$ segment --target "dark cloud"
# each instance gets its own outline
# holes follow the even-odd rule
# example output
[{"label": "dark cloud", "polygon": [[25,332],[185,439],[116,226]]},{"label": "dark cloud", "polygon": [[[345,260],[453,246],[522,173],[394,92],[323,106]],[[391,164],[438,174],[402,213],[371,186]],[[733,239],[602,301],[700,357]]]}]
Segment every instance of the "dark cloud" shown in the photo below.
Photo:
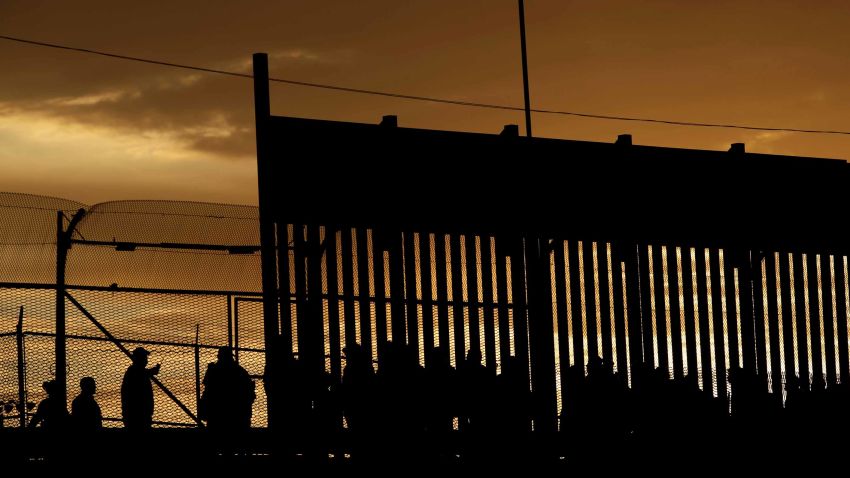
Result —
[{"label": "dark cloud", "polygon": [[[825,0],[814,2],[784,0],[768,4],[755,0],[696,2],[607,0],[595,2],[537,0],[527,4],[532,104],[542,108],[675,119],[850,130],[847,114],[850,45],[850,3]],[[372,89],[514,105],[522,104],[515,2],[433,0],[417,2],[382,0],[282,1],[181,1],[115,2],[111,0],[56,1],[4,0],[0,5],[0,33],[160,60],[247,72],[252,51],[269,52],[272,76]],[[0,41],[0,109],[44,116],[64,123],[111,129],[120,135],[167,136],[174,143],[212,159],[244,160],[254,155],[252,81],[103,58]],[[408,102],[283,85],[272,85],[272,111],[277,114],[357,121],[377,121],[382,114],[399,114],[403,126],[495,132],[505,123],[522,123],[521,114]],[[619,133],[631,132],[638,143],[716,149],[737,141],[749,142],[756,150],[816,156],[850,157],[850,139],[796,135],[760,135],[738,131],[678,128],[541,115],[535,115],[536,132],[540,135],[610,141]]]}]

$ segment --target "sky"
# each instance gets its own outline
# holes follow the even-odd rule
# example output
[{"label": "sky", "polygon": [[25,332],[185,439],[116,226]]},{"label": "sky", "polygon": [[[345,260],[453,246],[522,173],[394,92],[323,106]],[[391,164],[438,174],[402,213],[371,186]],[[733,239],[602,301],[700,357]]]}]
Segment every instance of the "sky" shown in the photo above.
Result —
[{"label": "sky", "polygon": [[[797,1],[718,0],[710,2],[659,0],[526,0],[526,12],[531,100],[533,108],[702,122],[850,131],[850,1]],[[162,1],[143,2],[3,0],[0,4],[0,35],[250,74],[251,53],[268,52],[272,77],[456,100],[522,106],[522,85],[516,1],[510,0],[446,0]],[[252,84],[250,80],[118,60],[0,40],[0,190],[64,197],[87,203],[127,199],[166,199],[257,204]],[[632,133],[635,144],[725,150],[733,143],[746,142],[747,151],[850,159],[850,136],[684,127],[535,114],[532,127],[536,136],[610,142],[623,133]],[[400,126],[496,133],[507,123],[524,124],[522,113],[425,103],[278,84],[271,85],[272,114],[377,124],[383,114],[397,114]],[[295,151],[279,161],[301,160]]]}]

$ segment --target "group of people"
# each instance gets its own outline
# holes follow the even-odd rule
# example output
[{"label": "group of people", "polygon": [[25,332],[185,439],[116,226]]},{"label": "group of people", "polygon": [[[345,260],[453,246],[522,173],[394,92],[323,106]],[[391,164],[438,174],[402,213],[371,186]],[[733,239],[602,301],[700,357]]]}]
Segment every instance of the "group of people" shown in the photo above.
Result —
[{"label": "group of people", "polygon": [[[232,351],[229,347],[222,347],[218,349],[217,361],[209,364],[203,380],[204,389],[198,406],[199,418],[205,421],[209,429],[215,431],[238,431],[250,428],[253,403],[255,399],[254,383],[245,369],[235,362]],[[72,427],[77,430],[92,431],[102,428],[103,424],[102,412],[95,398],[96,383],[93,377],[83,377],[80,381],[80,394],[73,400],[70,415],[61,397],[59,384],[53,380],[44,382],[43,387],[47,397],[40,402],[35,413],[28,426],[32,428],[40,427],[46,430],[57,430]],[[150,352],[142,347],[136,347],[130,355],[132,362],[124,374],[121,387],[121,412],[125,428],[132,431],[142,431],[150,429],[153,423],[154,405],[153,380],[160,370],[160,363],[148,368]]]}]

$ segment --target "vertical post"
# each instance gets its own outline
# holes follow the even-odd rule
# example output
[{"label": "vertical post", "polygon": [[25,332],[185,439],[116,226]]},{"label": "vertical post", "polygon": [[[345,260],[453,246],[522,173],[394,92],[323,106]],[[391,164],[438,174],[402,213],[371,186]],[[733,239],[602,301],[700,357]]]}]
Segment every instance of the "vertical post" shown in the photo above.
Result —
[{"label": "vertical post", "polygon": [[431,272],[431,234],[425,233],[420,233],[420,266],[422,297],[422,307],[423,313],[422,320],[423,340],[425,363],[428,367],[434,344],[434,319],[433,294]]},{"label": "vertical post", "polygon": [[826,368],[825,372],[827,384],[832,385],[836,383],[836,371],[835,328],[833,304],[833,284],[834,280],[831,269],[831,255],[825,252],[820,254],[821,276],[822,310],[823,315],[822,320],[823,328],[822,333],[825,340],[825,349],[823,350]]},{"label": "vertical post", "polygon": [[[753,250],[740,247],[733,249],[733,255],[736,259],[737,266],[739,273],[739,286],[740,305],[741,349],[743,368],[752,372],[757,370],[757,350],[755,332],[755,294],[757,289],[755,283]],[[797,271],[795,268],[795,280],[796,284],[802,284],[802,267],[799,267],[799,282],[797,282]],[[802,292],[798,300],[798,307],[803,307]],[[802,291],[802,286],[796,290]]]},{"label": "vertical post", "polygon": [[293,330],[291,301],[292,288],[290,272],[290,250],[291,252],[288,224],[279,221],[276,225],[277,241],[280,246],[278,250],[277,265],[279,296],[279,313],[280,335],[281,339],[279,343],[282,349],[277,352],[287,356],[291,355],[293,349],[292,342],[292,334]]},{"label": "vertical post", "polygon": [[196,330],[194,346],[194,367],[195,379],[194,383],[195,387],[196,411],[196,415],[200,417],[200,410],[201,394],[200,387],[201,383],[200,372],[200,359],[199,336],[200,325],[196,323]]},{"label": "vertical post", "polygon": [[836,331],[838,337],[839,351],[839,360],[838,373],[841,381],[845,383],[850,379],[850,365],[848,365],[848,339],[847,314],[845,289],[846,279],[844,265],[845,256],[842,254],[834,256],[835,264],[835,269],[836,315],[838,327]]},{"label": "vertical post", "polygon": [[415,254],[415,233],[409,229],[403,232],[402,244],[403,248],[403,265],[405,289],[405,300],[407,320],[407,341],[409,349],[417,351],[417,356],[420,357],[424,355],[424,350],[419,350],[419,326],[416,277],[417,269]]},{"label": "vertical post", "polygon": [[795,252],[792,257],[794,284],[797,338],[796,350],[798,359],[800,387],[807,390],[809,389],[810,381],[810,369],[808,338],[808,330],[806,316],[807,307],[805,299],[806,291],[805,285],[804,262],[803,253]]},{"label": "vertical post", "polygon": [[227,329],[228,337],[228,345],[232,350],[234,347],[234,341],[233,318],[233,300],[231,294],[227,294],[226,297]]},{"label": "vertical post", "polygon": [[655,308],[655,319],[656,330],[654,334],[657,342],[658,356],[658,368],[668,377],[672,376],[672,365],[668,360],[668,347],[667,310],[665,306],[665,296],[667,291],[664,280],[664,258],[662,254],[662,247],[659,243],[653,246],[651,257],[653,265],[653,285]]},{"label": "vertical post", "polygon": [[580,283],[581,285],[581,271],[579,264],[578,241],[571,239],[567,243],[568,251],[567,255],[570,281],[570,289],[568,293],[570,298],[571,310],[574,364],[583,372],[586,365],[585,360],[584,344],[586,340],[585,329],[583,322],[581,304],[582,301]]},{"label": "vertical post", "polygon": [[686,332],[685,347],[685,352],[682,356],[687,359],[688,369],[688,376],[693,383],[697,383],[696,377],[699,372],[697,364],[697,357],[699,350],[696,344],[696,335],[695,318],[696,310],[694,302],[694,273],[691,253],[693,249],[690,246],[682,248],[682,270],[683,282],[682,286],[683,296],[683,303],[680,305],[684,308],[685,314],[685,328]]},{"label": "vertical post", "polygon": [[[268,56],[264,53],[255,53],[253,57],[254,97],[256,133],[258,180],[258,192],[261,248],[261,272],[263,293],[264,341],[266,352],[266,361],[273,363],[275,351],[272,345],[279,332],[278,309],[278,295],[276,261],[278,252],[276,248],[274,206],[271,185],[271,148],[269,135],[270,107],[268,64]],[[273,400],[268,400],[268,427],[273,428],[275,422]]]},{"label": "vertical post", "polygon": [[525,25],[524,0],[518,0],[520,31],[522,64],[525,112],[526,134],[528,138],[532,137],[531,121],[530,102],[528,79],[527,54]]},{"label": "vertical post", "polygon": [[327,311],[328,319],[328,335],[330,362],[330,372],[333,383],[337,384],[341,379],[341,355],[338,293],[339,293],[337,272],[338,251],[336,239],[338,230],[334,227],[327,227],[325,231],[325,244],[327,283],[328,305]]},{"label": "vertical post", "polygon": [[684,377],[682,353],[682,338],[681,307],[679,299],[679,264],[677,254],[677,246],[667,246],[668,293],[670,304],[671,327],[670,334],[673,363],[674,378],[681,381]]},{"label": "vertical post", "polygon": [[583,244],[582,259],[583,263],[584,283],[584,296],[586,316],[587,346],[587,353],[590,361],[595,361],[599,358],[598,341],[596,299],[595,301],[597,283],[595,279],[595,269],[593,261],[593,241],[585,240]]},{"label": "vertical post", "polygon": [[711,291],[712,307],[714,348],[715,362],[714,366],[716,381],[717,396],[723,400],[727,400],[727,373],[725,355],[725,345],[728,340],[724,331],[722,300],[723,299],[722,290],[723,278],[721,278],[720,257],[720,249],[709,249],[709,269],[711,277]]},{"label": "vertical post", "polygon": [[483,304],[484,330],[484,341],[485,363],[487,369],[491,374],[495,374],[496,368],[495,326],[494,319],[494,311],[495,305],[493,283],[493,258],[491,252],[492,238],[489,236],[483,236],[481,246],[481,273],[483,294],[481,299]]},{"label": "vertical post", "polygon": [[[455,234],[450,237],[449,255],[450,255],[452,282],[452,311],[454,344],[455,348],[450,352],[455,358],[455,364],[459,369],[464,360],[466,351],[465,348],[463,287],[462,277],[461,250],[461,234]],[[515,311],[514,316],[514,325],[516,328],[517,320],[517,315]],[[516,295],[514,295],[514,303],[516,303]]]},{"label": "vertical post", "polygon": [[702,387],[703,391],[709,394],[713,393],[713,381],[714,367],[711,361],[711,342],[708,301],[709,297],[707,287],[706,247],[697,247],[695,250],[696,268],[695,268],[697,283],[697,313],[699,317],[699,326],[697,330],[699,337],[702,380]]},{"label": "vertical post", "polygon": [[65,305],[65,271],[67,259],[67,250],[70,244],[65,241],[64,220],[65,216],[61,210],[57,212],[57,259],[56,266],[55,329],[55,379],[58,385],[58,395],[57,399],[63,406],[67,404],[66,358],[66,328]]},{"label": "vertical post", "polygon": [[55,325],[56,329],[55,342],[55,365],[56,369],[55,380],[59,386],[57,399],[66,407],[67,403],[67,366],[66,343],[66,326],[65,303],[66,288],[65,277],[68,252],[71,246],[71,238],[77,225],[85,215],[85,209],[79,209],[69,221],[67,230],[64,226],[65,215],[61,210],[57,212],[57,237],[56,248],[57,252],[56,269]]},{"label": "vertical post", "polygon": [[540,237],[528,234],[525,239],[525,260],[527,268],[528,312],[528,324],[531,347],[529,355],[531,368],[534,432],[553,435],[557,430],[557,395],[555,377],[555,364],[554,333],[552,311],[552,303],[553,299],[551,287],[552,281],[548,246]]},{"label": "vertical post", "polygon": [[234,360],[239,364],[239,303],[240,301],[238,297],[232,301],[234,306],[233,309],[233,352]]},{"label": "vertical post", "polygon": [[27,396],[25,384],[25,358],[23,328],[23,317],[24,307],[20,305],[19,314],[16,330],[17,360],[18,396],[19,417],[20,429],[26,428],[27,423],[26,419],[27,415]]}]

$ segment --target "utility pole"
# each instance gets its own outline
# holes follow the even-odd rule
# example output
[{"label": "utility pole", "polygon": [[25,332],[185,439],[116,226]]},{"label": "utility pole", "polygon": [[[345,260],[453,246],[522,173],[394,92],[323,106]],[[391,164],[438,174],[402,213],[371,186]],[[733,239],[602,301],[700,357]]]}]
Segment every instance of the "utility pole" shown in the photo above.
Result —
[{"label": "utility pole", "polygon": [[525,122],[526,126],[526,136],[531,139],[532,135],[530,101],[528,78],[527,56],[524,7],[524,0],[518,0],[519,15],[520,31],[523,79],[524,93]]}]

